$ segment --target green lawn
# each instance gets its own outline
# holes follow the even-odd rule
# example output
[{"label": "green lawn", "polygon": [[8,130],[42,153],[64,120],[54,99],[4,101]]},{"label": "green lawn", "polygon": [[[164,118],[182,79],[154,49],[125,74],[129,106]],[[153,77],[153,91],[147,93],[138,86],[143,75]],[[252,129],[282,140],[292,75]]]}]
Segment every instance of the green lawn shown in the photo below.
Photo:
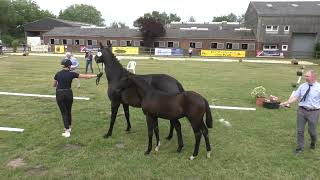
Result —
[{"label": "green lawn", "polygon": [[[310,151],[308,147],[302,155],[296,156],[292,153],[295,147],[295,117],[296,105],[289,109],[270,110],[259,108],[255,111],[213,110],[214,122],[214,128],[209,130],[213,151],[211,159],[206,158],[204,139],[202,138],[198,157],[194,161],[187,160],[193,151],[194,143],[194,136],[191,127],[186,119],[181,119],[185,147],[181,154],[176,154],[177,142],[176,133],[171,141],[164,140],[170,127],[167,120],[159,120],[160,130],[161,146],[158,154],[153,150],[150,156],[143,155],[147,144],[147,130],[144,116],[140,108],[130,108],[132,127],[131,133],[125,133],[126,125],[124,115],[118,116],[111,139],[102,139],[103,135],[109,127],[110,117],[110,101],[106,97],[106,78],[104,77],[99,86],[95,86],[95,80],[81,80],[81,89],[74,88],[74,96],[91,97],[90,101],[75,100],[73,107],[73,129],[72,136],[67,139],[61,136],[63,125],[58,107],[54,99],[44,98],[9,96],[0,95],[0,126],[24,128],[24,133],[6,132],[0,130],[0,179],[182,179],[317,179],[320,174],[318,167],[320,160],[320,150]],[[193,90],[198,92],[208,99],[210,104],[229,106],[256,107],[250,96],[250,92],[254,87],[262,85],[267,89],[268,93],[285,99],[290,95],[292,90],[291,83],[297,81],[296,72],[300,66],[275,64],[233,63],[203,62],[171,61],[138,60],[136,70],[137,74],[158,73],[166,73],[178,79],[183,85],[186,90]],[[6,58],[0,58],[0,91],[41,94],[54,94],[55,90],[52,86],[53,75],[60,69],[59,63],[60,59],[56,57],[10,56]],[[7,166],[10,161],[21,157],[26,165],[14,169]],[[223,118],[231,123],[232,127],[226,127],[217,120]],[[306,131],[306,148],[311,140]],[[84,59],[80,59],[82,68],[85,64]],[[312,66],[318,71],[320,70],[319,66]],[[129,61],[120,61],[125,65]]]}]

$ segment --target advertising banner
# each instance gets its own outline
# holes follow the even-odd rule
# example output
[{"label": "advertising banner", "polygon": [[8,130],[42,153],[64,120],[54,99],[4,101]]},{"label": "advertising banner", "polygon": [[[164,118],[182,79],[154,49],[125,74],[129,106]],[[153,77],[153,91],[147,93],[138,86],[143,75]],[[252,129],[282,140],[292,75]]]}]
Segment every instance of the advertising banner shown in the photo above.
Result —
[{"label": "advertising banner", "polygon": [[33,45],[35,46],[31,46],[31,51],[34,52],[48,52],[48,45]]},{"label": "advertising banner", "polygon": [[183,49],[175,48],[170,50],[172,51],[171,52],[173,56],[183,56],[184,54],[183,53]]},{"label": "advertising banner", "polygon": [[282,57],[283,55],[283,53],[278,49],[268,49],[270,50],[265,50],[257,51],[257,57]]},{"label": "advertising banner", "polygon": [[64,53],[64,45],[55,45],[55,51],[53,52],[58,53]]},{"label": "advertising banner", "polygon": [[173,56],[183,56],[183,49],[175,48],[155,48],[155,55]]},{"label": "advertising banner", "polygon": [[112,52],[117,55],[122,55],[120,54],[129,55],[138,55],[139,53],[139,48],[137,47],[112,47]]},{"label": "advertising banner", "polygon": [[246,55],[246,51],[227,50],[201,50],[201,56],[208,56],[225,57],[245,57]]},{"label": "advertising banner", "polygon": [[167,56],[171,55],[171,49],[167,48],[155,48],[155,55],[162,55]]}]

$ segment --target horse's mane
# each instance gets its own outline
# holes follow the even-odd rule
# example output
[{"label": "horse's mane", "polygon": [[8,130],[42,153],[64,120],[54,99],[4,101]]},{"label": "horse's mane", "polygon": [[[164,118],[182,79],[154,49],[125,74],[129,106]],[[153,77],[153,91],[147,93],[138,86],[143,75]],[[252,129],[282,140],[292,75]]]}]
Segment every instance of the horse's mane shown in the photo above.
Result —
[{"label": "horse's mane", "polygon": [[130,74],[134,74],[130,72],[126,69],[126,67],[125,69],[114,54],[110,49],[111,48],[104,48],[104,50],[105,50],[109,53],[113,63],[121,68],[122,74],[126,76]]}]

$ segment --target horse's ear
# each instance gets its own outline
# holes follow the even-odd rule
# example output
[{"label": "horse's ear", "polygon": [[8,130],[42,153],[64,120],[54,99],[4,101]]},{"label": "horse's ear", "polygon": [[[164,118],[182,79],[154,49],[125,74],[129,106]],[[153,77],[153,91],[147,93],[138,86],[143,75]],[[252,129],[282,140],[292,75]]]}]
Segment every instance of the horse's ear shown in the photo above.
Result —
[{"label": "horse's ear", "polygon": [[100,49],[103,49],[104,47],[100,41],[99,45],[100,43]]}]

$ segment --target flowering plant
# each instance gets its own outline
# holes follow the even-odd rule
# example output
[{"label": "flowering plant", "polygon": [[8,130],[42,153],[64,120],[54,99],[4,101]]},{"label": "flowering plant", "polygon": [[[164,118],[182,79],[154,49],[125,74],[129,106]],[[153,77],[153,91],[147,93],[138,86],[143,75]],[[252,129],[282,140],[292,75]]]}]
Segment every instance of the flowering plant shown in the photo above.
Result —
[{"label": "flowering plant", "polygon": [[254,88],[251,93],[251,95],[253,98],[264,97],[266,96],[266,90],[263,86],[259,86],[255,88]]},{"label": "flowering plant", "polygon": [[276,96],[271,95],[270,94],[269,99],[264,100],[267,102],[279,102],[279,98]]}]

